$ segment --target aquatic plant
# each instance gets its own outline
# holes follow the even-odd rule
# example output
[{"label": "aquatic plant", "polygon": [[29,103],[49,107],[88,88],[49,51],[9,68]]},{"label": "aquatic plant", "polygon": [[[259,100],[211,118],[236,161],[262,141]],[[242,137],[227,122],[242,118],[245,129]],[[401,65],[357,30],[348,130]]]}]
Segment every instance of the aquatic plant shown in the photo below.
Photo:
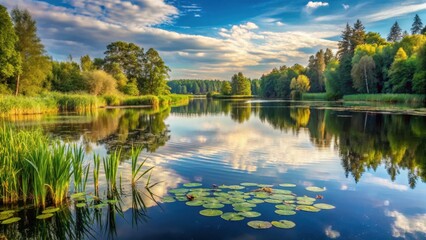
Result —
[{"label": "aquatic plant", "polygon": [[[141,152],[142,152],[142,148],[140,147],[134,148],[136,147],[132,147],[131,152],[131,164],[132,176],[132,180],[131,178],[132,185],[136,185],[136,182],[139,180],[153,169],[155,167],[151,167],[147,169],[141,173],[142,169],[147,159],[143,160],[138,166],[138,158]],[[149,181],[149,179],[147,183],[148,185]]]},{"label": "aquatic plant", "polygon": [[100,156],[98,154],[94,154],[93,157],[94,168],[93,169],[93,179],[94,183],[95,195],[98,195],[99,187],[99,179],[100,161]]},{"label": "aquatic plant", "polygon": [[112,190],[113,192],[116,188],[116,182],[118,169],[121,156],[121,148],[116,150],[111,154],[110,155],[103,158],[103,162],[105,175],[108,189],[108,191]]}]

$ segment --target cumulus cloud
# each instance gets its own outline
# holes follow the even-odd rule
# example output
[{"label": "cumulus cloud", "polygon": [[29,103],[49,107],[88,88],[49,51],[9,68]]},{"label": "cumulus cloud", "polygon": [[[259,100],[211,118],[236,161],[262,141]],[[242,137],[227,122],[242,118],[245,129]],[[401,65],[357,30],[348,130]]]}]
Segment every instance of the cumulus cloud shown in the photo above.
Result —
[{"label": "cumulus cloud", "polygon": [[317,2],[309,1],[306,5],[307,8],[316,9],[320,7],[324,7],[329,6],[329,3],[327,2]]},{"label": "cumulus cloud", "polygon": [[325,228],[325,232],[326,236],[332,239],[335,239],[340,237],[340,232],[337,231],[332,229],[332,226],[328,226]]},{"label": "cumulus cloud", "polygon": [[[157,25],[170,23],[175,18],[183,13],[167,2],[162,0],[142,0],[134,1],[116,0],[112,1],[66,0],[69,7],[65,7],[46,2],[29,0],[18,0],[14,2],[5,2],[6,6],[10,9],[16,6],[29,9],[38,24],[40,36],[48,51],[56,59],[65,59],[70,54],[77,56],[88,54],[94,57],[102,57],[106,45],[113,41],[121,40],[135,42],[146,49],[152,47],[158,50],[172,70],[171,78],[183,78],[187,77],[227,79],[235,72],[242,71],[250,77],[257,77],[277,66],[285,64],[306,63],[309,56],[303,49],[311,49],[315,51],[321,48],[336,48],[336,42],[325,39],[337,35],[340,31],[311,31],[310,26],[305,26],[303,31],[292,31],[291,26],[287,26],[287,32],[276,32],[266,31],[253,22],[248,22],[217,30],[217,35],[208,37],[200,35],[178,33],[162,29]],[[200,14],[199,6],[189,5],[182,12]]]},{"label": "cumulus cloud", "polygon": [[407,234],[420,234],[425,237],[426,235],[426,214],[420,214],[412,216],[407,216],[397,211],[385,211],[386,216],[394,218],[394,222],[392,224],[392,233],[393,237],[398,238],[407,238]]},{"label": "cumulus cloud", "polygon": [[278,26],[284,26],[285,24],[280,21],[277,21],[276,24]]},{"label": "cumulus cloud", "polygon": [[362,180],[365,183],[367,183],[384,187],[395,190],[402,191],[406,191],[410,188],[409,187],[405,185],[399,184],[393,182],[388,179],[377,177],[369,173],[368,172]]},{"label": "cumulus cloud", "polygon": [[350,7],[350,5],[346,4],[342,4],[342,7],[346,10],[348,10]]}]

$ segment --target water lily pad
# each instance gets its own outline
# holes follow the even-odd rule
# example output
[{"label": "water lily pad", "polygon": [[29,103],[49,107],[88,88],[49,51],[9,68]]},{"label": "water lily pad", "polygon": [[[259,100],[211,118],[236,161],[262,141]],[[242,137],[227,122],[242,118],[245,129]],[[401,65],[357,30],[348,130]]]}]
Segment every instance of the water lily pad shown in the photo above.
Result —
[{"label": "water lily pad", "polygon": [[175,200],[180,201],[187,201],[188,200],[186,196],[180,196],[175,198],[177,199]]},{"label": "water lily pad", "polygon": [[286,195],[292,194],[292,192],[288,190],[279,189],[275,189],[273,190],[274,194],[288,194]]},{"label": "water lily pad", "polygon": [[236,195],[240,195],[245,196],[243,194],[245,193],[241,191],[229,191],[228,194]]},{"label": "water lily pad", "polygon": [[302,205],[312,205],[315,203],[311,201],[297,201],[297,204]]},{"label": "water lily pad", "polygon": [[289,216],[291,215],[295,215],[296,213],[296,212],[291,210],[277,209],[279,210],[275,210],[275,213],[279,215]]},{"label": "water lily pad", "polygon": [[275,206],[277,209],[286,210],[294,210],[295,208],[295,206],[291,205],[277,205]]},{"label": "water lily pad", "polygon": [[203,185],[200,183],[186,183],[182,185],[185,187],[198,187]]},{"label": "water lily pad", "polygon": [[222,197],[228,197],[231,195],[225,192],[216,192],[212,194],[215,196]]},{"label": "water lily pad", "polygon": [[282,201],[277,199],[267,199],[264,201],[268,203],[277,204],[282,203]]},{"label": "water lily pad", "polygon": [[87,194],[84,192],[79,192],[81,193],[76,193],[71,195],[71,198],[74,199],[74,200],[85,196]]},{"label": "water lily pad", "polygon": [[258,184],[257,183],[243,182],[245,183],[241,183],[240,185],[248,187],[258,186]]},{"label": "water lily pad", "polygon": [[201,215],[209,217],[218,216],[222,215],[224,213],[220,210],[214,209],[204,209],[199,212]]},{"label": "water lily pad", "polygon": [[256,204],[245,202],[241,202],[243,203],[235,203],[231,205],[234,207],[248,208],[252,208],[256,207]]},{"label": "water lily pad", "polygon": [[251,221],[247,223],[247,225],[255,229],[267,229],[272,227],[272,224],[270,222],[264,221]]},{"label": "water lily pad", "polygon": [[325,187],[323,188],[312,186],[310,187],[306,187],[306,190],[313,192],[321,192],[326,191],[326,188]]},{"label": "water lily pad", "polygon": [[234,207],[233,210],[239,212],[247,212],[252,210],[252,208],[242,207]]},{"label": "water lily pad", "polygon": [[218,203],[207,203],[209,204],[204,204],[203,206],[204,208],[215,209],[223,208],[225,205]]},{"label": "water lily pad", "polygon": [[284,184],[279,184],[279,186],[284,187],[296,187],[296,185],[291,183],[282,183]]},{"label": "water lily pad", "polygon": [[222,204],[226,204],[227,205],[232,204],[234,203],[228,200],[225,201],[221,201]]},{"label": "water lily pad", "polygon": [[176,201],[173,197],[169,196],[166,196],[164,197],[160,200],[164,203],[171,203]]},{"label": "water lily pad", "polygon": [[55,215],[52,213],[48,213],[46,214],[42,214],[37,216],[36,218],[40,220],[47,219],[52,217]]},{"label": "water lily pad", "polygon": [[228,200],[234,203],[239,203],[244,202],[246,201],[242,198],[237,198],[233,197],[235,198],[231,198]]},{"label": "water lily pad", "polygon": [[5,210],[7,211],[0,212],[0,215],[7,215],[12,214],[16,212],[15,210]]},{"label": "water lily pad", "polygon": [[269,194],[265,193],[256,193],[254,196],[257,198],[266,199],[264,198],[268,198],[271,196]]},{"label": "water lily pad", "polygon": [[335,206],[328,204],[323,203],[320,203],[312,205],[317,208],[326,210],[335,209]]},{"label": "water lily pad", "polygon": [[290,229],[295,227],[297,225],[294,222],[286,220],[282,220],[278,221],[272,221],[271,224],[276,227],[279,228]]},{"label": "water lily pad", "polygon": [[0,214],[0,221],[8,219],[14,216],[12,215],[14,214]]},{"label": "water lily pad", "polygon": [[317,200],[314,198],[309,197],[305,196],[303,197],[297,197],[297,201],[306,201],[313,202]]},{"label": "water lily pad", "polygon": [[296,207],[296,210],[298,210],[310,212],[319,212],[320,210],[320,209],[313,206],[304,205],[300,205]]},{"label": "water lily pad", "polygon": [[201,206],[205,203],[203,201],[199,201],[195,200],[196,201],[187,201],[185,204],[189,206]]},{"label": "water lily pad", "polygon": [[264,200],[260,199],[257,199],[256,198],[246,201],[249,203],[257,204],[264,203]]},{"label": "water lily pad", "polygon": [[11,224],[17,222],[21,220],[21,218],[17,217],[12,217],[14,218],[10,218],[6,220],[5,220],[0,224],[4,225]]},{"label": "water lily pad", "polygon": [[77,204],[76,205],[77,208],[82,208],[87,206],[86,203],[79,203]]},{"label": "water lily pad", "polygon": [[252,218],[261,216],[261,213],[253,211],[247,211],[245,212],[241,212],[239,213],[240,215],[248,218]]},{"label": "water lily pad", "polygon": [[54,213],[59,211],[61,209],[59,208],[45,208],[47,209],[42,212],[44,214]]},{"label": "water lily pad", "polygon": [[236,185],[229,185],[227,188],[234,190],[240,190],[246,188],[244,186]]},{"label": "water lily pad", "polygon": [[273,185],[263,184],[262,184],[258,184],[258,187],[264,188],[262,187],[269,188],[273,187]]},{"label": "water lily pad", "polygon": [[292,200],[296,198],[296,197],[292,195],[287,195],[278,194],[270,196],[271,199],[276,199],[285,201],[283,200]]},{"label": "water lily pad", "polygon": [[238,213],[230,212],[227,213],[225,213],[221,215],[221,218],[228,221],[239,221],[244,219],[245,218]]}]

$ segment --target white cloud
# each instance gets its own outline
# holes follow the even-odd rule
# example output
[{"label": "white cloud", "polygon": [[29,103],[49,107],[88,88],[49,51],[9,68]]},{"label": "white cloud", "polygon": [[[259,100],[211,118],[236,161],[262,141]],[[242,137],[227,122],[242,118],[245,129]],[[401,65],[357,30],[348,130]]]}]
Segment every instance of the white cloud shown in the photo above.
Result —
[{"label": "white cloud", "polygon": [[364,18],[366,22],[375,22],[396,17],[405,15],[405,14],[418,12],[424,10],[426,10],[426,3],[422,3],[418,4],[400,5],[395,5],[392,7],[376,13],[367,15]]},{"label": "white cloud", "polygon": [[406,191],[410,188],[408,186],[400,184],[395,183],[388,179],[386,179],[374,176],[372,174],[368,173],[367,173],[363,179],[361,180],[362,182],[380,186],[395,190],[402,191]]},{"label": "white cloud", "polygon": [[398,238],[406,238],[408,233],[409,234],[413,234],[420,233],[422,237],[426,237],[426,214],[420,214],[412,216],[406,216],[403,214],[397,211],[387,211],[385,212],[386,216],[391,217],[395,219],[392,225],[392,233],[393,237]]},{"label": "white cloud", "polygon": [[276,24],[278,26],[284,26],[285,24],[280,21],[277,21]]},{"label": "white cloud", "polygon": [[332,226],[328,226],[325,228],[325,232],[326,236],[332,239],[335,239],[340,237],[340,232],[337,231],[332,229]]},{"label": "white cloud", "polygon": [[317,2],[309,1],[306,5],[307,9],[308,8],[316,9],[320,7],[324,7],[329,6],[329,3],[327,2]]},{"label": "white cloud", "polygon": [[346,10],[348,10],[350,7],[350,5],[346,4],[342,4],[342,7]]}]

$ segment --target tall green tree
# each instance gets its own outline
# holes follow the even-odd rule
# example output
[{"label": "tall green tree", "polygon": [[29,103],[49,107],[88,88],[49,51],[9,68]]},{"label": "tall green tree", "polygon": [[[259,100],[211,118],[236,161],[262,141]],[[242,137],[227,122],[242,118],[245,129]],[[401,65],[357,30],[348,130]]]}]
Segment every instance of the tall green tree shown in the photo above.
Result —
[{"label": "tall green tree", "polygon": [[386,40],[383,38],[382,38],[380,34],[376,32],[368,32],[366,35],[365,39],[365,43],[369,44],[386,45]]},{"label": "tall green tree", "polygon": [[135,44],[121,41],[117,41],[109,44],[105,52],[105,56],[103,66],[104,70],[113,75],[115,74],[112,72],[116,70],[114,65],[118,65],[126,76],[128,80],[136,79],[140,78],[142,74],[142,69],[144,57],[144,49],[139,47]]},{"label": "tall green tree", "polygon": [[389,71],[389,79],[390,77],[388,89],[390,89],[394,93],[412,93],[412,81],[416,68],[416,63],[414,57],[409,58],[403,48],[399,48],[395,56],[394,61]]},{"label": "tall green tree", "polygon": [[342,32],[341,39],[338,44],[338,49],[337,56],[339,60],[343,60],[342,59],[345,55],[350,54],[351,46],[351,40],[353,32],[352,28],[350,26],[348,22],[347,24],[344,31]]},{"label": "tall green tree", "polygon": [[143,58],[143,63],[142,76],[138,80],[140,92],[143,94],[153,94],[155,95],[170,94],[170,88],[167,84],[167,80],[169,77],[168,72],[170,71],[169,67],[165,65],[165,63],[156,50],[151,47],[146,53]]},{"label": "tall green tree", "polygon": [[416,14],[413,22],[411,30],[412,34],[420,34],[422,32],[423,28],[423,24],[421,18],[417,15],[419,14]]},{"label": "tall green tree", "polygon": [[10,78],[15,76],[19,74],[21,70],[21,61],[19,54],[16,50],[15,46],[18,39],[16,34],[10,17],[7,10],[4,6],[0,5],[0,93],[3,93],[2,89],[7,92],[7,82]]},{"label": "tall green tree", "polygon": [[232,87],[230,82],[228,81],[224,81],[222,85],[221,92],[221,94],[226,95],[231,95],[232,93]]},{"label": "tall green tree", "polygon": [[331,49],[327,48],[324,54],[324,57],[325,65],[329,64],[334,58],[334,55]]},{"label": "tall green tree", "polygon": [[396,21],[391,28],[390,32],[387,39],[390,42],[397,42],[401,40],[402,38],[402,30],[399,25],[397,21]]},{"label": "tall green tree", "polygon": [[413,90],[415,93],[422,94],[426,94],[426,43],[419,51],[417,57],[417,70],[413,78]]},{"label": "tall green tree", "polygon": [[351,47],[350,49],[352,53],[354,52],[357,46],[365,43],[366,34],[365,32],[365,28],[361,21],[358,19],[355,23],[353,28],[352,30],[351,43]]},{"label": "tall green tree", "polygon": [[235,95],[251,95],[251,87],[250,80],[244,76],[242,72],[237,73],[239,74],[234,74],[231,81],[232,89],[232,93]]},{"label": "tall green tree", "polygon": [[15,95],[22,93],[26,95],[32,95],[41,92],[49,74],[52,68],[50,58],[46,56],[44,47],[40,39],[37,35],[37,31],[36,22],[28,11],[16,8],[12,10],[12,19],[14,23],[15,31],[18,37],[18,40],[16,44],[16,49],[19,53],[22,61],[22,73],[17,75],[15,85]]},{"label": "tall green tree", "polygon": [[376,88],[377,80],[375,74],[375,70],[376,66],[374,61],[372,57],[367,55],[365,55],[358,62],[354,64],[351,73],[351,75],[353,79],[353,87],[359,91],[357,92],[366,93],[371,93],[376,92]]}]

